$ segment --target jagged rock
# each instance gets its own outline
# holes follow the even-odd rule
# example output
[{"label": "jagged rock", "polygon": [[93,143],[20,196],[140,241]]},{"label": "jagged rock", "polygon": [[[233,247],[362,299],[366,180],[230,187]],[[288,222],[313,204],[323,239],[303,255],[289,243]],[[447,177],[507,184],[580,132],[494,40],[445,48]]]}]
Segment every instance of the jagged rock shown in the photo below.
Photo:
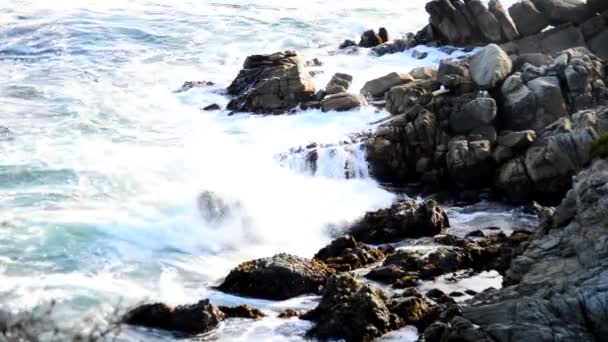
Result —
[{"label": "jagged rock", "polygon": [[496,116],[497,110],[497,106],[494,99],[487,97],[480,97],[464,105],[461,110],[457,112],[453,112],[450,118],[450,126],[453,132],[459,134],[466,134],[477,128],[490,124]]},{"label": "jagged rock", "polygon": [[313,258],[323,262],[337,271],[349,271],[366,266],[373,263],[377,262],[385,257],[384,250],[377,248],[373,248],[358,242],[351,235],[347,235],[334,240],[327,246],[318,251]]},{"label": "jagged rock", "polygon": [[[434,0],[427,3],[425,7],[430,16],[430,22],[434,30],[448,43],[460,45],[471,43],[473,33],[473,29],[463,12],[464,4],[460,1],[452,1]],[[458,9],[454,7],[458,5]]]},{"label": "jagged rock", "polygon": [[581,23],[588,19],[592,14],[591,12],[584,2],[579,0],[531,0],[535,6],[547,19],[551,25],[556,26],[569,23]]},{"label": "jagged rock", "polygon": [[404,200],[394,204],[389,208],[366,213],[364,217],[354,224],[349,229],[350,233],[358,240],[368,243],[384,243],[406,238],[415,238],[440,234],[449,227],[449,221],[447,215],[434,200],[418,203],[412,200]]},{"label": "jagged rock", "polygon": [[432,92],[439,88],[439,84],[432,80],[418,80],[402,85],[393,87],[385,94],[386,108],[391,114],[395,115],[404,113],[410,110],[414,106],[418,104],[425,105],[432,99]]},{"label": "jagged rock", "polygon": [[491,179],[493,168],[493,161],[490,141],[485,140],[473,141],[461,140],[456,138],[449,142],[446,160],[447,168],[452,180],[459,186],[467,187],[474,186],[483,186]]},{"label": "jagged rock", "polygon": [[532,192],[532,182],[527,173],[523,158],[515,158],[510,160],[499,168],[497,172],[497,177],[495,183],[496,187],[502,191],[512,201],[518,202],[526,200]]},{"label": "jagged rock", "polygon": [[385,296],[378,290],[368,285],[364,285],[348,274],[330,276],[326,289],[318,306],[304,315],[302,319],[314,321],[316,325],[308,332],[309,336],[324,339],[343,339],[347,341],[369,341],[386,333],[395,327],[389,310],[385,303]]},{"label": "jagged rock", "polygon": [[564,79],[567,86],[567,95],[572,111],[586,109],[599,104],[607,98],[608,92],[603,79],[605,75],[601,61],[587,50],[583,49],[570,49],[559,54],[569,61],[565,69],[559,70],[561,78]]},{"label": "jagged rock", "polygon": [[412,69],[409,74],[412,77],[417,80],[421,80],[436,79],[437,77],[437,70],[429,67],[419,67]]},{"label": "jagged rock", "polygon": [[512,71],[512,62],[509,56],[498,46],[494,44],[490,44],[473,56],[470,63],[470,71],[472,79],[479,87],[487,89],[494,88],[496,84],[503,81]]},{"label": "jagged rock", "polygon": [[272,257],[259,259],[243,263],[231,271],[223,282],[217,287],[221,291],[249,297],[281,300],[308,293],[319,293],[320,289],[325,283],[331,272],[322,262],[302,258],[286,254],[279,254]]},{"label": "jagged rock", "polygon": [[395,86],[405,84],[414,81],[413,77],[407,74],[401,74],[393,72],[382,77],[366,82],[361,91],[362,96],[370,96],[374,98],[382,97],[389,89]]},{"label": "jagged rock", "polygon": [[389,265],[377,267],[373,269],[365,275],[366,278],[377,281],[391,284],[404,277],[411,276],[411,273],[407,272],[402,268],[396,265]]},{"label": "jagged rock", "polygon": [[501,41],[501,28],[497,19],[480,0],[470,0],[465,2],[470,14],[475,21],[476,25],[484,38],[485,38],[485,42],[492,42],[497,43]]},{"label": "jagged rock", "polygon": [[122,322],[126,324],[173,331],[190,334],[198,334],[207,332],[215,328],[224,318],[224,313],[216,306],[209,303],[209,300],[203,300],[196,304],[179,306],[174,308],[160,303],[143,305],[131,310],[123,317]]},{"label": "jagged rock", "polygon": [[508,11],[518,30],[523,36],[529,36],[540,32],[550,24],[545,17],[536,7],[531,1],[527,0],[516,2],[516,3],[510,7]]},{"label": "jagged rock", "polygon": [[437,80],[443,85],[448,88],[455,88],[464,83],[471,81],[471,78],[469,70],[466,65],[460,62],[455,61],[446,59],[441,61],[439,67],[437,76]]},{"label": "jagged rock", "polygon": [[240,318],[257,319],[262,318],[267,316],[263,312],[246,304],[235,307],[219,306],[220,311],[222,311],[226,318]]},{"label": "jagged rock", "polygon": [[488,6],[490,13],[492,13],[498,22],[498,26],[500,27],[502,34],[503,41],[511,41],[516,39],[519,37],[519,33],[516,28],[514,23],[503,6],[500,0],[490,0]]},{"label": "jagged rock", "polygon": [[314,94],[314,88],[311,77],[304,69],[304,61],[295,51],[287,51],[266,55],[254,55],[247,57],[239,74],[227,89],[228,94],[235,96],[227,105],[227,109],[235,111],[250,111],[256,113],[281,113],[295,107],[300,103],[310,100]]},{"label": "jagged rock", "polygon": [[327,95],[331,95],[346,92],[352,83],[353,77],[350,75],[342,73],[336,73],[329,82],[326,87],[325,92]]},{"label": "jagged rock", "polygon": [[321,102],[321,105],[323,112],[334,111],[346,111],[354,109],[360,107],[363,103],[362,98],[356,95],[350,94],[345,92],[326,96]]},{"label": "jagged rock", "polygon": [[406,291],[401,295],[393,297],[387,302],[390,311],[399,317],[401,325],[412,325],[417,327],[418,329],[423,330],[427,327],[439,317],[441,309],[441,307],[430,302],[417,291]]},{"label": "jagged rock", "polygon": [[374,32],[374,30],[368,30],[363,33],[361,37],[360,41],[358,45],[361,47],[368,48],[374,47],[383,43],[383,41],[381,37]]},{"label": "jagged rock", "polygon": [[498,144],[507,147],[515,149],[525,149],[531,145],[536,141],[536,135],[535,131],[531,130],[525,130],[527,131],[512,132],[498,137]]}]

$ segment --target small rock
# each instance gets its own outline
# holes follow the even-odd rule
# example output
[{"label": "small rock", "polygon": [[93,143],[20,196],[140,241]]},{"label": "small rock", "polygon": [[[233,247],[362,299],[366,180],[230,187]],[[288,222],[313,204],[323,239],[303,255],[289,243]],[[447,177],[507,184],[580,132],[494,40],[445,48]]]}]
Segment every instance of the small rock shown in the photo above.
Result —
[{"label": "small rock", "polygon": [[322,261],[330,267],[338,271],[349,271],[366,266],[373,263],[377,262],[385,257],[385,251],[378,248],[373,248],[358,242],[351,235],[347,235],[334,240],[327,246],[318,251],[315,255],[314,259]]},{"label": "small rock", "polygon": [[468,289],[466,290],[465,291],[465,292],[467,295],[474,296],[478,293],[477,292],[473,290],[469,289]]},{"label": "small rock", "polygon": [[219,306],[219,309],[224,313],[226,318],[240,318],[257,319],[262,318],[267,316],[259,310],[250,306],[246,304],[235,307]]},{"label": "small rock", "polygon": [[427,56],[428,58],[428,52],[422,52],[417,50],[413,50],[411,54],[412,57],[418,60],[421,60],[426,58]]},{"label": "small rock", "polygon": [[454,291],[449,294],[450,297],[461,297],[465,295],[464,293],[456,291]]},{"label": "small rock", "polygon": [[341,45],[340,43],[339,49],[345,49],[350,47],[357,46],[356,42],[352,40],[345,40]]},{"label": "small rock", "polygon": [[313,58],[312,60],[306,61],[306,66],[310,67],[314,67],[323,66],[323,63],[317,58]]},{"label": "small rock", "polygon": [[353,78],[352,76],[344,73],[336,73],[329,82],[326,87],[325,91],[327,95],[329,95],[346,92],[350,86],[352,82]]},{"label": "small rock", "polygon": [[203,110],[208,111],[214,111],[219,110],[222,108],[217,104],[212,104],[203,108]]},{"label": "small rock", "polygon": [[366,31],[362,34],[361,39],[358,45],[361,47],[368,48],[374,47],[383,43],[383,41],[381,37],[374,32],[374,30],[369,30],[367,31]]},{"label": "small rock", "polygon": [[292,309],[285,309],[279,313],[278,318],[287,319],[295,317],[300,317],[303,313],[300,311]]},{"label": "small rock", "polygon": [[211,86],[216,85],[212,82],[206,81],[186,81],[179,90],[175,91],[178,93],[187,91],[193,88],[199,88]]},{"label": "small rock", "polygon": [[383,27],[382,26],[379,30],[378,35],[380,38],[382,43],[384,43],[388,42],[389,38],[389,35],[387,29]]},{"label": "small rock", "polygon": [[418,67],[413,69],[412,69],[409,74],[409,75],[415,79],[427,80],[430,79],[436,79],[437,77],[437,70],[429,67]]},{"label": "small rock", "polygon": [[322,111],[324,112],[332,111],[346,111],[354,109],[359,107],[363,104],[363,100],[359,96],[347,93],[339,93],[327,96],[321,101]]},{"label": "small rock", "polygon": [[470,232],[465,235],[466,238],[477,237],[485,237],[485,234],[480,230],[475,230],[471,232]]}]

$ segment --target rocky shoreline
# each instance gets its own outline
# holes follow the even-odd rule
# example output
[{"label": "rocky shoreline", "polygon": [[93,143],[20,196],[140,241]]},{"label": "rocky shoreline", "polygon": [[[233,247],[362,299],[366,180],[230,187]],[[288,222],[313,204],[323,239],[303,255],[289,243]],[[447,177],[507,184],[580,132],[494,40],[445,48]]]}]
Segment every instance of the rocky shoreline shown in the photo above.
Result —
[{"label": "rocky shoreline", "polygon": [[[298,317],[314,323],[307,336],[312,338],[368,341],[405,326],[416,326],[423,341],[598,341],[608,334],[608,215],[608,169],[606,139],[608,132],[608,4],[603,1],[551,0],[523,0],[506,10],[498,0],[491,0],[487,8],[480,0],[432,0],[426,5],[430,24],[418,33],[390,41],[386,29],[364,31],[359,44],[349,40],[340,49],[368,49],[375,55],[400,52],[418,45],[468,47],[483,46],[464,58],[442,60],[438,68],[417,68],[406,74],[395,72],[367,82],[358,93],[348,92],[354,76],[337,72],[324,89],[315,90],[308,64],[295,50],[248,57],[226,94],[233,96],[226,109],[261,114],[286,114],[298,109],[319,109],[324,112],[345,111],[372,104],[391,114],[379,122],[371,135],[358,135],[374,179],[401,187],[416,181],[428,192],[449,191],[454,199],[476,200],[487,189],[506,202],[534,205],[541,223],[535,232],[516,230],[509,236],[499,232],[488,235],[480,231],[465,237],[450,236],[448,216],[436,201],[399,200],[389,208],[366,213],[311,259],[285,254],[244,262],[233,269],[217,287],[219,291],[245,297],[282,300],[308,294],[322,296],[316,308],[304,313],[292,309],[278,315],[282,318]],[[194,335],[211,331],[227,318],[261,319],[265,314],[250,306],[220,307],[204,300],[196,304],[172,307],[159,303],[140,306],[125,314],[124,323]],[[464,270],[474,273],[493,270],[503,275],[503,288],[483,291],[463,303],[437,289],[423,292],[416,289],[420,282]],[[432,250],[396,249],[391,243],[424,237],[433,241]],[[381,283],[400,292],[389,293],[368,280]],[[317,145],[305,148],[313,164]],[[189,82],[185,88],[207,86],[208,82]]]}]

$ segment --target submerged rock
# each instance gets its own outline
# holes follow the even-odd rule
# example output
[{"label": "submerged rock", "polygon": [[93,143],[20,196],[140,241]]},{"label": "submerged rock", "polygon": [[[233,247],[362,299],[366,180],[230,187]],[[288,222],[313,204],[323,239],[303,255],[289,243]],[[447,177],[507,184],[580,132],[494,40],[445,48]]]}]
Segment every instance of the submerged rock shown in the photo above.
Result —
[{"label": "submerged rock", "polygon": [[319,293],[322,287],[332,272],[325,264],[319,261],[306,259],[286,254],[279,254],[272,257],[259,259],[243,263],[231,271],[226,278],[218,287],[221,291],[249,297],[280,300],[290,298],[309,293]]},{"label": "submerged rock", "polygon": [[224,314],[226,318],[240,318],[257,319],[262,318],[267,316],[263,312],[246,304],[235,307],[218,306],[219,308]]},{"label": "submerged rock", "polygon": [[366,213],[364,217],[350,227],[349,232],[356,240],[368,243],[384,243],[406,238],[417,238],[425,236],[432,236],[443,233],[449,226],[449,221],[446,213],[439,207],[438,203],[432,200],[421,203],[411,200],[404,200],[394,204],[389,208]]},{"label": "submerged rock", "polygon": [[230,110],[239,111],[248,111],[256,113],[283,113],[303,102],[311,100],[315,91],[311,77],[304,69],[304,61],[294,50],[266,55],[251,55],[245,60],[243,68],[237,77],[227,89],[228,94],[235,96],[226,107]]}]

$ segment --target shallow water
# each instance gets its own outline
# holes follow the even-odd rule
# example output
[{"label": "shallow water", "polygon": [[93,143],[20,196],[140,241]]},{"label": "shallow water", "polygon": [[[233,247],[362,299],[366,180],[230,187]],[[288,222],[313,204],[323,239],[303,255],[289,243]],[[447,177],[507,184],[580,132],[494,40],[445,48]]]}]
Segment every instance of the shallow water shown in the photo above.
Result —
[{"label": "shallow water", "polygon": [[[427,20],[422,0],[396,6],[395,1],[350,1],[346,2],[304,1],[171,1],[167,0],[55,1],[32,0],[0,2],[0,125],[9,129],[0,131],[0,296],[4,310],[22,311],[56,300],[58,312],[69,321],[82,316],[106,317],[117,304],[128,306],[148,299],[181,305],[209,296],[215,303],[243,302],[207,289],[241,261],[285,251],[308,257],[331,239],[327,226],[351,221],[366,211],[386,206],[396,197],[370,179],[361,149],[339,145],[353,134],[371,130],[369,123],[385,116],[371,107],[344,113],[323,113],[313,110],[286,116],[259,117],[242,114],[227,117],[226,112],[203,112],[198,109],[214,102],[224,106],[228,100],[220,92],[236,75],[246,55],[292,49],[324,61],[323,73],[314,79],[318,87],[323,87],[335,71],[354,74],[353,90],[358,91],[366,81],[393,71],[406,72],[417,66],[435,65],[447,54],[423,46],[417,49],[431,53],[424,61],[412,58],[411,51],[376,58],[365,50],[353,55],[335,54],[335,47],[346,38],[355,39],[363,30],[384,25],[394,37],[421,28]],[[299,340],[308,323],[269,319],[254,323],[228,322],[209,339]],[[197,207],[197,196],[203,191],[213,191],[230,203],[239,203],[221,223],[204,221]],[[487,210],[483,223],[474,220],[480,215],[456,207],[449,212],[457,227],[469,227],[502,219],[509,230],[510,208]],[[307,168],[302,158],[288,151],[314,142],[331,146],[320,152],[316,173]],[[217,86],[174,93],[186,80],[212,80]],[[293,303],[257,303],[270,313]],[[128,339],[153,338],[134,329]],[[315,303],[298,299],[305,309]],[[345,162],[355,171],[345,175]],[[171,338],[161,334],[159,340]]]}]

